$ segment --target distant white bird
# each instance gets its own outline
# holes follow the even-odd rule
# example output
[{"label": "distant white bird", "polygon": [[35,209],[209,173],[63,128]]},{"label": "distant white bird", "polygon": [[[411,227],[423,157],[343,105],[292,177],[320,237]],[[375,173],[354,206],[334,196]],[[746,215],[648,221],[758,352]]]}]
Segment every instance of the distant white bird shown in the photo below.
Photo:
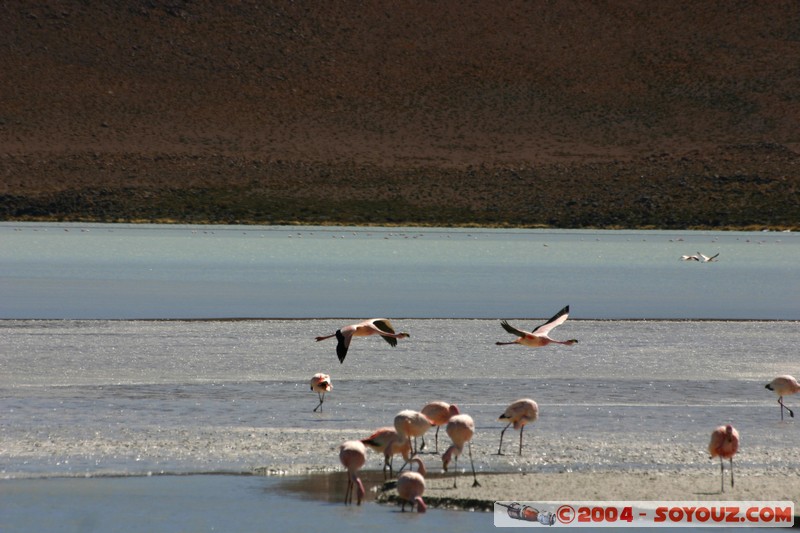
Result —
[{"label": "distant white bird", "polygon": [[681,258],[682,261],[700,261],[700,258],[696,255],[682,255]]},{"label": "distant white bird", "polygon": [[571,345],[579,342],[574,339],[563,341],[554,340],[548,336],[549,332],[566,321],[568,317],[569,310],[569,306],[566,306],[544,324],[540,325],[531,332],[518,329],[512,326],[506,321],[501,321],[501,326],[508,332],[518,336],[517,339],[511,342],[496,342],[497,345],[501,345],[518,344],[526,346],[537,347],[545,346],[552,343],[556,343],[564,345]]},{"label": "distant white bird", "polygon": [[714,262],[719,255],[719,253],[715,254],[715,255],[710,257],[703,254],[699,252],[697,252],[698,258],[699,261],[705,263],[710,262]]},{"label": "distant white bird", "polygon": [[341,328],[331,335],[315,337],[317,342],[336,336],[338,342],[336,350],[339,361],[342,364],[345,358],[351,341],[353,337],[362,337],[376,334],[380,335],[393,347],[397,345],[397,339],[411,337],[407,332],[396,333],[388,319],[382,318],[374,318],[356,324],[352,324]]}]

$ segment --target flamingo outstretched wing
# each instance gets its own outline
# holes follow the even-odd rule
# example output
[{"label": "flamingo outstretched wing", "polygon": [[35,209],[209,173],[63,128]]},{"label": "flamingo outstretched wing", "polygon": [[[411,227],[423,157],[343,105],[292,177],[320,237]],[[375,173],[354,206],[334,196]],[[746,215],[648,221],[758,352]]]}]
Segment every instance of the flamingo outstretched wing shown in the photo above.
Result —
[{"label": "flamingo outstretched wing", "polygon": [[567,320],[569,312],[569,305],[567,305],[545,323],[539,326],[533,330],[533,334],[539,334],[546,335],[550,331],[556,327],[562,324]]},{"label": "flamingo outstretched wing", "polygon": [[501,325],[506,331],[519,337],[525,337],[526,332],[518,329],[510,325],[506,320],[501,321]]},{"label": "flamingo outstretched wing", "polygon": [[[395,332],[391,324],[388,320],[383,319],[379,320],[375,320],[373,323],[374,326],[381,331],[388,333],[394,334]],[[397,343],[397,338],[389,337],[381,335],[382,338],[393,347],[396,347]]]},{"label": "flamingo outstretched wing", "polygon": [[345,358],[352,338],[352,334],[347,334],[349,335],[342,334],[341,330],[337,330],[335,334],[338,342],[336,348],[337,356],[341,364]]}]

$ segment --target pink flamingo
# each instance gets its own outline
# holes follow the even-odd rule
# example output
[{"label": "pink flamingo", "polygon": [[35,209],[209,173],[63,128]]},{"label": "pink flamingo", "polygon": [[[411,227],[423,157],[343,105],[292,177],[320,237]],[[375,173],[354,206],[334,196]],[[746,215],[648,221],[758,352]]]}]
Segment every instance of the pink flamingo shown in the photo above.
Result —
[{"label": "pink flamingo", "polygon": [[[435,453],[438,453],[438,434],[440,426],[444,425],[449,421],[451,417],[461,413],[456,405],[440,401],[435,401],[427,404],[422,408],[421,412],[429,418],[436,427],[435,440]],[[425,448],[424,436],[422,436],[422,443],[420,447],[420,451]]]},{"label": "pink flamingo", "polygon": [[[453,443],[445,452],[442,457],[443,461],[443,468],[446,473],[448,466],[452,458],[455,456],[456,470],[458,457],[463,451],[464,444],[468,444],[468,451],[471,463],[474,481],[473,487],[481,486],[476,476],[471,450],[471,440],[474,434],[475,428],[473,419],[469,415],[463,414],[459,414],[450,418],[446,427],[446,431]],[[457,488],[457,478],[454,476],[454,488]]]},{"label": "pink flamingo", "polygon": [[739,433],[731,424],[717,427],[712,433],[708,449],[712,459],[717,456],[720,457],[721,475],[721,492],[724,492],[724,466],[723,459],[730,459],[731,481],[731,487],[734,488],[733,456],[737,453],[739,445]]},{"label": "pink flamingo", "polygon": [[371,436],[360,441],[375,451],[384,455],[384,479],[386,476],[386,468],[389,467],[389,477],[393,477],[393,470],[392,468],[394,455],[401,455],[407,464],[410,460],[411,454],[411,447],[409,439],[400,436],[394,428],[388,427],[378,428]]},{"label": "pink flamingo", "polygon": [[348,483],[345,498],[345,504],[352,503],[352,493],[355,489],[357,493],[357,504],[360,505],[365,492],[362,482],[357,476],[358,470],[363,467],[366,461],[366,447],[361,441],[351,440],[341,444],[339,448],[339,456],[341,464],[348,470]]},{"label": "pink flamingo", "polygon": [[782,375],[774,379],[764,387],[775,392],[778,396],[778,401],[781,411],[781,420],[784,420],[783,410],[786,409],[791,417],[795,417],[792,410],[784,405],[782,396],[794,394],[800,392],[800,385],[794,377],[790,375]]},{"label": "pink flamingo", "polygon": [[[412,437],[416,438],[422,435],[434,424],[429,418],[420,412],[412,410],[402,410],[394,417],[394,426],[398,434],[408,439]],[[414,447],[414,452],[416,455],[416,441]]]},{"label": "pink flamingo", "polygon": [[423,513],[427,511],[427,506],[423,500],[422,496],[425,490],[425,484],[424,473],[421,469],[420,472],[404,472],[398,477],[397,484],[398,495],[402,502],[401,510],[403,513],[407,502],[411,505],[413,511],[414,502],[416,503],[418,513]]},{"label": "pink flamingo", "polygon": [[520,434],[519,455],[522,455],[522,443],[524,426],[528,423],[532,423],[538,419],[538,405],[534,400],[525,398],[518,400],[510,404],[500,416],[498,420],[509,422],[501,432],[500,444],[497,455],[502,455],[502,448],[503,434],[509,426],[513,424],[515,430],[519,428]]},{"label": "pink flamingo", "polygon": [[319,401],[319,405],[312,411],[316,412],[319,408],[321,412],[325,393],[332,390],[332,383],[329,375],[322,373],[317,373],[310,379],[310,386],[311,390],[318,393]]},{"label": "pink flamingo", "polygon": [[407,332],[396,333],[388,319],[382,318],[374,318],[355,324],[348,325],[337,330],[334,334],[325,336],[316,336],[317,342],[336,336],[338,342],[336,350],[339,361],[342,364],[345,358],[351,341],[353,337],[362,337],[376,334],[381,335],[393,348],[397,343],[397,339],[411,337]]},{"label": "pink flamingo", "polygon": [[505,320],[501,322],[501,326],[508,332],[518,336],[517,339],[511,342],[496,342],[497,345],[503,345],[518,344],[533,347],[541,347],[553,343],[571,346],[579,341],[574,339],[563,341],[554,340],[548,336],[549,332],[566,321],[568,317],[569,310],[569,306],[566,306],[545,323],[537,327],[531,332],[518,329],[512,326]]}]

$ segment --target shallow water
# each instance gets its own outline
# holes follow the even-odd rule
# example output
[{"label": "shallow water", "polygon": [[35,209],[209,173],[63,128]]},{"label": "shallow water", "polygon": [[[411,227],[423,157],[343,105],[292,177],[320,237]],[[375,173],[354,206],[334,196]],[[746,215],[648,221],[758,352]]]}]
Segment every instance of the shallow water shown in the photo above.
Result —
[{"label": "shallow water", "polygon": [[[800,319],[799,296],[800,233],[531,230],[219,226],[0,223],[0,318],[283,318],[348,317],[477,318],[548,317],[569,302],[574,318],[621,318]],[[720,253],[717,263],[681,262],[680,256],[700,251],[709,256]]]},{"label": "shallow water", "polygon": [[[418,409],[431,399],[454,402],[477,421],[473,447],[478,472],[619,471],[647,469],[674,472],[714,468],[705,454],[710,428],[730,421],[742,432],[741,472],[800,474],[798,427],[794,420],[780,421],[775,397],[763,387],[774,375],[799,372],[798,240],[794,234],[640,233],[429,231],[413,234],[393,230],[289,229],[28,225],[0,226],[0,414],[0,529],[26,531],[69,523],[65,530],[209,530],[216,529],[263,530],[263,520],[286,515],[287,531],[342,516],[349,529],[405,530],[421,518],[373,503],[348,509],[338,503],[337,474],[316,493],[307,474],[339,472],[336,449],[343,440],[366,437],[404,408]],[[314,342],[314,336],[331,333],[350,320],[307,318],[319,315],[364,317],[389,314],[397,328],[412,333],[394,349],[378,338],[355,339],[343,365],[335,357],[335,341]],[[524,456],[495,456],[502,424],[496,419],[507,403],[527,395],[540,405],[540,420],[525,429]],[[534,349],[493,344],[511,337],[499,325],[500,317],[526,329],[542,322],[565,304],[572,305],[570,319],[552,333],[558,339],[579,338],[578,345]],[[491,527],[491,514],[476,518],[442,511],[424,517],[426,527],[467,531]],[[334,386],[320,414],[311,412],[317,401],[307,382],[319,370],[331,374]],[[721,249],[720,263],[688,264],[677,259],[704,244]],[[107,320],[111,318],[218,318],[230,316],[291,317],[265,320]],[[619,320],[615,317],[781,318],[790,320]],[[215,515],[229,508],[236,517],[218,527]],[[382,459],[371,453],[366,469],[380,472]],[[508,433],[506,446],[517,447],[517,435]],[[251,477],[253,472],[290,476]],[[130,517],[116,528],[116,515]]]},{"label": "shallow water", "polygon": [[336,524],[349,531],[375,531],[400,532],[414,527],[434,532],[465,532],[486,530],[494,526],[492,513],[472,513],[432,509],[424,515],[400,511],[399,507],[368,504],[347,507],[338,502],[313,500],[282,490],[282,479],[248,476],[156,476],[142,477],[0,481],[0,529],[5,532],[58,532],[88,531],[143,532],[192,531],[278,532],[319,531],[323,524]]},{"label": "shallow water", "polygon": [[[769,465],[783,469],[800,467],[798,448],[785,441],[798,430],[792,421],[781,423],[774,395],[763,387],[775,375],[797,369],[794,351],[800,339],[797,322],[569,321],[555,331],[561,336],[579,338],[579,345],[538,349],[494,345],[493,340],[508,337],[495,320],[406,320],[397,323],[413,334],[393,348],[378,338],[355,339],[343,365],[336,358],[334,341],[314,343],[313,336],[337,328],[339,320],[165,321],[0,321],[0,405],[3,411],[1,473],[6,477],[103,474],[250,472],[254,469],[293,474],[339,467],[335,447],[346,438],[366,438],[376,428],[391,424],[395,413],[439,398],[456,404],[476,420],[476,466],[483,471],[620,469],[635,468],[707,468],[704,450],[711,427],[732,421],[742,433],[750,453],[740,461],[743,467]],[[540,405],[540,420],[527,431],[531,451],[522,460],[492,456],[502,424],[496,419],[510,400],[532,396]],[[312,413],[318,397],[309,390],[308,379],[319,370],[331,374],[334,388],[327,396],[321,413]]]}]

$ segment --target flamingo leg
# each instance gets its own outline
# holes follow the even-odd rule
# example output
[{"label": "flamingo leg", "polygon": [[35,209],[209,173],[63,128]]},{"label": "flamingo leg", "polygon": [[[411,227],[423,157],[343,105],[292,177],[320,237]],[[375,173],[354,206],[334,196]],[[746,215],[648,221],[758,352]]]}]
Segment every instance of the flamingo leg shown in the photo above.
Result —
[{"label": "flamingo leg", "polygon": [[435,453],[438,454],[438,434],[440,426],[438,426],[436,427],[435,438]]},{"label": "flamingo leg", "polygon": [[454,474],[454,483],[453,488],[457,488],[458,467],[457,465],[458,461],[458,455],[456,455],[454,461],[455,465]]},{"label": "flamingo leg", "polygon": [[525,426],[523,425],[520,429],[520,433],[519,452],[520,457],[522,454],[523,434],[523,431]]},{"label": "flamingo leg", "polygon": [[[409,465],[410,460],[406,460],[398,471],[398,475],[402,472],[407,465]],[[410,469],[411,471],[411,468]]]},{"label": "flamingo leg", "polygon": [[319,404],[318,405],[313,411],[313,412],[317,412],[317,408],[318,410],[319,408],[321,413],[321,409],[324,399],[324,393],[318,393],[319,400]]},{"label": "flamingo leg", "polygon": [[392,456],[390,455],[385,455],[385,459],[383,467],[384,480],[388,479],[387,478],[386,474],[387,466],[390,472],[390,476],[391,478],[392,468]]},{"label": "flamingo leg", "polygon": [[734,485],[734,478],[733,461],[731,456],[730,461],[731,479],[731,486],[733,489]]},{"label": "flamingo leg", "polygon": [[721,492],[725,493],[724,492],[724,464],[721,456],[720,458],[721,474]]},{"label": "flamingo leg", "polygon": [[511,422],[509,422],[505,428],[501,431],[500,444],[498,450],[497,455],[503,455],[501,449],[502,451],[502,444],[504,432],[506,431],[511,424]]},{"label": "flamingo leg", "polygon": [[782,396],[778,398],[778,403],[780,404],[781,408],[781,420],[783,420],[784,419],[783,412],[784,409],[789,412],[790,417],[794,418],[794,414],[792,410],[786,406],[785,405],[782,400]]},{"label": "flamingo leg", "polygon": [[477,480],[474,464],[471,452],[471,442],[472,441],[468,442],[468,451],[471,463],[474,481],[473,483],[473,487],[476,487],[481,486],[479,482]]},{"label": "flamingo leg", "polygon": [[347,489],[345,495],[345,502],[344,500],[345,505],[352,501],[352,489],[354,485],[352,480],[348,475],[348,482]]}]

